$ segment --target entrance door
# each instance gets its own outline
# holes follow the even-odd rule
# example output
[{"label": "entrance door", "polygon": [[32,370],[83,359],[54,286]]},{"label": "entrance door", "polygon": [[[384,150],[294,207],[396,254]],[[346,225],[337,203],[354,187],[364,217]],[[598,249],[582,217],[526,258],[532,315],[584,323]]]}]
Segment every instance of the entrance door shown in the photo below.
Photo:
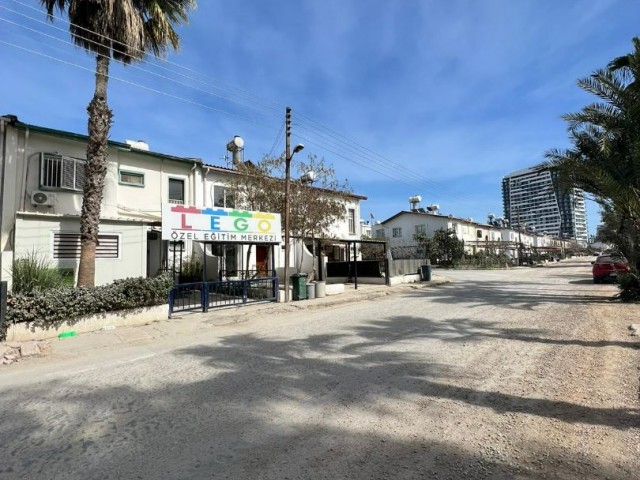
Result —
[{"label": "entrance door", "polygon": [[256,267],[258,276],[268,276],[269,268],[269,261],[268,254],[269,250],[268,246],[264,245],[256,245]]},{"label": "entrance door", "polygon": [[149,231],[147,234],[147,277],[154,277],[159,275],[162,264],[162,248],[161,250],[162,242],[159,232]]}]

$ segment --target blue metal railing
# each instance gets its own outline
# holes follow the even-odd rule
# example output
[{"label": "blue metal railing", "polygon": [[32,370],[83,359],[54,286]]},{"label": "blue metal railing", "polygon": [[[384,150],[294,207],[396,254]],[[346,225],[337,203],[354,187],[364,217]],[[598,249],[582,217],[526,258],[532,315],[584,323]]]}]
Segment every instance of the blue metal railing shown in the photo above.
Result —
[{"label": "blue metal railing", "polygon": [[172,287],[169,297],[169,318],[174,312],[199,310],[205,312],[213,308],[237,305],[242,305],[259,302],[274,302],[278,300],[278,277],[265,277],[248,280],[230,280],[211,282],[201,282],[181,284],[177,284]]}]

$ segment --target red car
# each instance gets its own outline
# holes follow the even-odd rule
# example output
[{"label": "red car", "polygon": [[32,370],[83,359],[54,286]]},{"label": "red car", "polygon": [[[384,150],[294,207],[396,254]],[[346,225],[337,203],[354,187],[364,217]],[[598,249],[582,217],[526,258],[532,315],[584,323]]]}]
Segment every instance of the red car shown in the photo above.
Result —
[{"label": "red car", "polygon": [[630,272],[630,267],[626,259],[621,254],[601,254],[593,263],[593,268],[592,270],[594,283],[599,283],[604,280],[609,278],[616,279],[618,274],[619,273]]}]

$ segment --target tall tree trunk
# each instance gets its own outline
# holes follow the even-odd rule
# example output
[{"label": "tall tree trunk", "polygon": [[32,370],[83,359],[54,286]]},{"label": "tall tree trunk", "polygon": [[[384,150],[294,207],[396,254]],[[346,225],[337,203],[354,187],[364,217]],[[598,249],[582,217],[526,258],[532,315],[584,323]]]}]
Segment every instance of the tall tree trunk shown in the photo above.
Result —
[{"label": "tall tree trunk", "polygon": [[95,257],[98,241],[99,223],[104,186],[104,182],[107,171],[108,139],[111,123],[112,113],[107,104],[107,93],[109,62],[110,58],[106,55],[98,55],[96,59],[96,76],[94,96],[87,109],[89,117],[88,124],[88,130],[87,161],[85,171],[85,183],[80,225],[81,243],[81,249],[78,276],[78,286],[93,286],[95,282]]}]

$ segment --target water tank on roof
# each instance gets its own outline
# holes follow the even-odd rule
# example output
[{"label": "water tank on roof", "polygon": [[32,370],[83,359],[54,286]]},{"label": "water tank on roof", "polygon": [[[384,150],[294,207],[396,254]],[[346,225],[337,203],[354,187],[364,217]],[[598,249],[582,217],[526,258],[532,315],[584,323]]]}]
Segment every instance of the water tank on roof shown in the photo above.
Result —
[{"label": "water tank on roof", "polygon": [[227,143],[226,147],[227,151],[232,152],[232,159],[233,165],[237,165],[243,161],[244,141],[241,136],[235,135],[232,140]]},{"label": "water tank on roof", "polygon": [[411,207],[411,211],[417,211],[419,207],[422,200],[421,196],[419,195],[415,195],[408,198]]},{"label": "water tank on roof", "polygon": [[145,141],[141,140],[133,141],[135,140],[126,140],[125,143],[131,147],[131,148],[144,151],[149,151],[149,146]]}]

